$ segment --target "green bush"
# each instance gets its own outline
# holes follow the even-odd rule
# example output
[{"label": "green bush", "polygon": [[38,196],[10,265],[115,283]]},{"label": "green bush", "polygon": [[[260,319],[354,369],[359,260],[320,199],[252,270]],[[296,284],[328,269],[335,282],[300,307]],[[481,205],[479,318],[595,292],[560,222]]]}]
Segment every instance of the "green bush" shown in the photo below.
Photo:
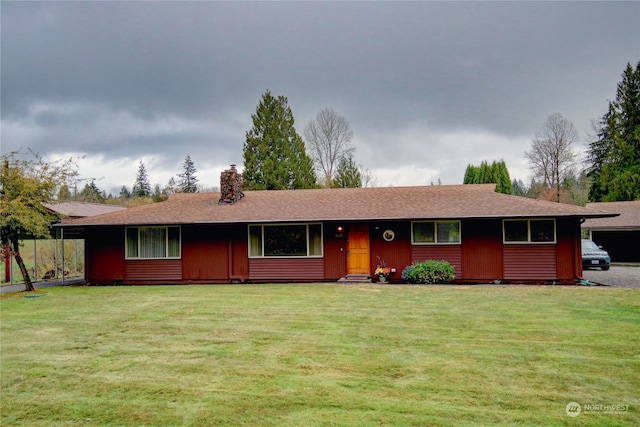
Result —
[{"label": "green bush", "polygon": [[423,262],[418,262],[414,261],[411,265],[405,268],[402,273],[402,279],[410,283],[423,284],[448,283],[455,278],[455,269],[449,262],[442,260],[427,260]]}]

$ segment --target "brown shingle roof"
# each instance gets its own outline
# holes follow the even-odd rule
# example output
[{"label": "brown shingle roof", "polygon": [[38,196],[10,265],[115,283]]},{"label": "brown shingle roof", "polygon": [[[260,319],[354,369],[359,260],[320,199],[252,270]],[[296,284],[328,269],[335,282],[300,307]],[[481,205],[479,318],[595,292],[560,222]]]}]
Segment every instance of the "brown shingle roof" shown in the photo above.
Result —
[{"label": "brown shingle roof", "polygon": [[93,225],[129,225],[274,222],[301,221],[354,220],[445,219],[508,217],[594,217],[609,216],[614,214],[576,206],[501,194],[494,192],[495,184],[470,185],[336,189],[261,191],[245,191],[245,197],[232,205],[218,205],[219,193],[174,194],[165,202],[136,207],[121,211],[81,219],[66,221],[64,225],[76,226]]},{"label": "brown shingle roof", "polygon": [[588,203],[586,208],[609,212],[615,212],[621,215],[616,217],[589,219],[582,224],[582,228],[595,229],[640,229],[640,200],[636,201]]}]

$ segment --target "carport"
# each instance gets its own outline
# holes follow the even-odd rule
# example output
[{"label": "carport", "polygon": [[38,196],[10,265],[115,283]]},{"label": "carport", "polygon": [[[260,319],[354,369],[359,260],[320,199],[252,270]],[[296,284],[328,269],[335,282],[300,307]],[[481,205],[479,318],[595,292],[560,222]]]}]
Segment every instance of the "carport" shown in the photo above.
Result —
[{"label": "carport", "polygon": [[586,220],[582,225],[582,229],[588,232],[589,236],[594,242],[608,251],[613,262],[631,262],[636,263],[640,262],[640,201],[629,201],[627,202],[610,202],[590,203],[586,205],[589,208],[621,214],[617,217],[597,218],[591,218]]}]

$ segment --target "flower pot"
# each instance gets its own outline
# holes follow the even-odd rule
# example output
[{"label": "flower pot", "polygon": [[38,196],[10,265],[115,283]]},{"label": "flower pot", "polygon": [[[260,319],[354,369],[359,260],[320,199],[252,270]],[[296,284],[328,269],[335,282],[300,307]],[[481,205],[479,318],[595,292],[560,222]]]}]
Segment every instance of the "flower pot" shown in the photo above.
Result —
[{"label": "flower pot", "polygon": [[387,282],[387,276],[383,275],[378,275],[378,278],[380,283],[384,283]]}]

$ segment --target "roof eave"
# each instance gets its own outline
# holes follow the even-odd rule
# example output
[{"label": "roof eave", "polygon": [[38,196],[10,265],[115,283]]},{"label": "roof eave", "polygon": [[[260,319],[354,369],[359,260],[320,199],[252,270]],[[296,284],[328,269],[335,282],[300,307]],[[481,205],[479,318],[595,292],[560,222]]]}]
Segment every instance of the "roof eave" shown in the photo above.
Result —
[{"label": "roof eave", "polygon": [[65,221],[52,225],[55,227],[86,227],[119,226],[187,225],[226,224],[252,224],[267,223],[322,222],[345,222],[368,221],[406,221],[429,220],[462,220],[469,219],[473,220],[490,219],[547,218],[578,218],[582,219],[593,218],[607,218],[621,215],[617,213],[564,213],[560,214],[540,213],[524,213],[515,215],[503,215],[495,214],[463,216],[465,215],[420,217],[414,216],[370,217],[361,216],[313,218],[297,218],[263,219],[259,218],[234,221],[218,221],[214,220],[202,221],[137,221],[106,223],[98,223],[71,221]]}]

